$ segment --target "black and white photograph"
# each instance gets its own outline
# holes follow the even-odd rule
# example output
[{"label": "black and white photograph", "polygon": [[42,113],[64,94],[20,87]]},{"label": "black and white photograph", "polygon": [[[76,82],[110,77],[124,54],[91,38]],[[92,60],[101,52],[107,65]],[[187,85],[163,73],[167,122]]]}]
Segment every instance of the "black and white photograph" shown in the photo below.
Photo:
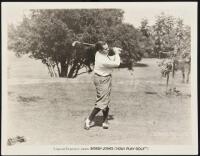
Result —
[{"label": "black and white photograph", "polygon": [[198,154],[197,68],[197,2],[2,2],[2,9],[2,106],[2,134],[1,147],[3,155],[71,155],[75,154],[84,155],[96,154],[107,155],[119,154],[138,155],[143,154],[147,155]]}]

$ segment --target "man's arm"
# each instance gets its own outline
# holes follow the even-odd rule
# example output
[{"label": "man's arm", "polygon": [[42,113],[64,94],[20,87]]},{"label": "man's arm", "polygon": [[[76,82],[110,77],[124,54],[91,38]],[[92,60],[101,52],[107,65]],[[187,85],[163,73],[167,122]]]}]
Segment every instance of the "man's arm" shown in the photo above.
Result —
[{"label": "man's arm", "polygon": [[102,60],[102,65],[106,67],[111,67],[109,68],[118,67],[120,64],[120,57],[118,53],[115,53],[114,58],[115,56],[114,60],[110,60],[108,57],[104,60]]}]

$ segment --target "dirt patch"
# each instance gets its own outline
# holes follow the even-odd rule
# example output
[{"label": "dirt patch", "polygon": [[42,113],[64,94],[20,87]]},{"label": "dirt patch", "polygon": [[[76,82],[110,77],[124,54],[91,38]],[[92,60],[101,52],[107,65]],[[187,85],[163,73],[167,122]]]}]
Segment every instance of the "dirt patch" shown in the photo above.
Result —
[{"label": "dirt patch", "polygon": [[38,96],[26,97],[22,96],[18,96],[17,101],[20,102],[27,102],[25,103],[32,102],[37,102],[37,101],[42,99],[42,98]]},{"label": "dirt patch", "polygon": [[144,92],[147,94],[157,94],[157,92],[147,91]]}]

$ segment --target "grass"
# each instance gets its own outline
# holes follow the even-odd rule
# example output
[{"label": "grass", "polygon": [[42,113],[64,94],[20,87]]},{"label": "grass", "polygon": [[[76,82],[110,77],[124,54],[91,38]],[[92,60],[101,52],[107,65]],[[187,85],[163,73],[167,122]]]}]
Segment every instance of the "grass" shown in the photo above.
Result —
[{"label": "grass", "polygon": [[[161,79],[159,69],[156,64],[157,59],[145,59],[141,62],[142,66],[135,66],[133,75],[125,69],[115,70],[113,74],[113,82],[111,107],[109,120],[110,126],[107,131],[101,128],[102,113],[99,113],[95,120],[98,123],[88,131],[83,130],[84,118],[88,116],[94,105],[95,99],[95,88],[92,81],[92,74],[84,74],[73,80],[60,78],[49,78],[42,68],[40,63],[34,63],[34,71],[31,61],[33,60],[26,59],[20,62],[17,58],[14,70],[10,64],[10,73],[8,89],[8,131],[9,137],[16,136],[23,136],[28,140],[22,144],[35,145],[69,144],[73,145],[100,144],[122,144],[170,145],[191,144],[191,115],[190,111],[191,107],[190,98],[190,89],[190,85],[181,83],[180,73],[178,73],[175,80],[170,82],[170,86],[176,86],[181,92],[182,96],[165,96],[165,79]],[[23,72],[28,70],[27,74]]]}]

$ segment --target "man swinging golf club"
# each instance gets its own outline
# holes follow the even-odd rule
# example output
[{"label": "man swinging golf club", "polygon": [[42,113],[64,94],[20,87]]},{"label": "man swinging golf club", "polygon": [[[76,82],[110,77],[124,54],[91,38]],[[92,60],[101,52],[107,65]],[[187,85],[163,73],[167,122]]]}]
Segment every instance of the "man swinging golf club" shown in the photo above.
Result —
[{"label": "man swinging golf club", "polygon": [[94,108],[89,116],[85,121],[84,128],[88,131],[92,125],[93,120],[97,113],[101,110],[102,110],[103,114],[103,119],[102,128],[107,129],[109,125],[108,124],[109,105],[110,101],[111,87],[112,75],[111,75],[113,68],[119,67],[120,63],[120,59],[119,52],[120,54],[122,49],[115,47],[111,48],[114,53],[113,57],[108,55],[110,50],[106,42],[100,41],[96,44],[97,51],[95,57],[94,76],[94,82],[96,89],[97,96],[96,97],[96,102]]}]

